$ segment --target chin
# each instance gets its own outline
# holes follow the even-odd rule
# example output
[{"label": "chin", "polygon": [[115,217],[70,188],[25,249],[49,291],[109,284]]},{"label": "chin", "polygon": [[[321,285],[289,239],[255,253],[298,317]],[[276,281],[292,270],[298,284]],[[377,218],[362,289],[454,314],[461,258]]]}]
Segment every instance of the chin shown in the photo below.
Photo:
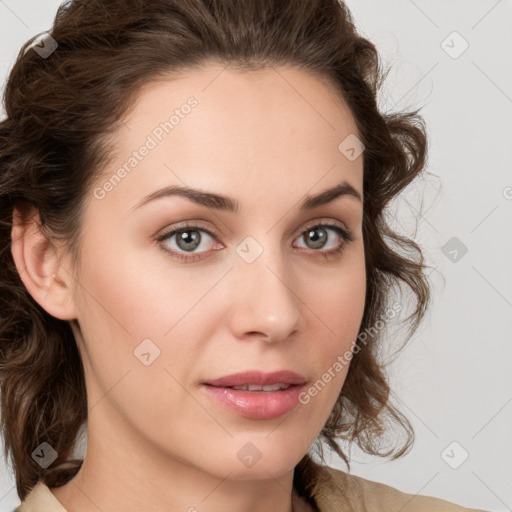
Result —
[{"label": "chin", "polygon": [[270,478],[279,478],[295,469],[293,464],[287,465],[282,464],[278,465],[268,462],[264,464],[260,461],[250,468],[238,468],[226,467],[226,472],[232,471],[229,475],[229,480],[242,481],[267,480]]},{"label": "chin", "polygon": [[270,455],[263,453],[254,456],[252,460],[242,452],[240,456],[236,456],[236,462],[234,465],[232,459],[226,461],[225,468],[226,473],[230,472],[229,478],[233,480],[263,480],[271,478],[278,478],[294,470],[295,465],[297,464],[296,459],[291,453],[281,455],[277,452]]}]

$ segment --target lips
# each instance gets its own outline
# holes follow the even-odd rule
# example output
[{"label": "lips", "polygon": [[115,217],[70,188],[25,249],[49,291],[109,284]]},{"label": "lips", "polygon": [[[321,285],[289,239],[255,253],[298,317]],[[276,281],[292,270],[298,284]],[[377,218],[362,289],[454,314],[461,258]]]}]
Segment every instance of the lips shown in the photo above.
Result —
[{"label": "lips", "polygon": [[[266,374],[258,371],[251,371],[211,380],[202,384],[200,388],[210,399],[240,416],[255,420],[269,420],[277,418],[289,412],[299,405],[299,396],[306,386],[306,379],[295,372],[285,371],[275,372]],[[271,388],[287,386],[286,389],[280,389],[276,390]],[[251,387],[264,388],[261,390],[251,390]],[[250,389],[236,389],[240,387],[246,387]],[[253,384],[255,382],[263,384]]]},{"label": "lips", "polygon": [[307,382],[306,378],[299,374],[289,370],[283,370],[267,373],[257,370],[252,370],[205,381],[203,384],[218,387],[231,388],[235,386],[256,386],[260,387],[281,384],[292,386],[293,385],[301,385]]}]

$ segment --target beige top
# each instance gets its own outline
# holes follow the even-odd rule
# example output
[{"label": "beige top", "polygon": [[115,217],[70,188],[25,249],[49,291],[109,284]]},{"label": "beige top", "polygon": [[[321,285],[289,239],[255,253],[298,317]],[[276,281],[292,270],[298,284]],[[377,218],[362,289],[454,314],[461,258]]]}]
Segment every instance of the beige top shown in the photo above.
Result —
[{"label": "beige top", "polygon": [[[487,512],[480,509],[466,508],[444,500],[428,496],[403,493],[397,489],[384,484],[368,480],[325,465],[317,464],[307,454],[298,467],[300,477],[294,480],[294,485],[303,497],[320,512],[483,512]],[[29,493],[15,512],[67,512],[43,481],[39,480]]]}]

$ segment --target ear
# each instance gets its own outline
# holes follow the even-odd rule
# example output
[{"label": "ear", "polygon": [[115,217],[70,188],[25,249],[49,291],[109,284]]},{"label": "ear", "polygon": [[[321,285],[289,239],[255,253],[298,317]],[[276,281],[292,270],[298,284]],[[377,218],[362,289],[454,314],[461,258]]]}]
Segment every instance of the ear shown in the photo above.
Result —
[{"label": "ear", "polygon": [[14,208],[11,236],[12,240],[11,249],[13,259],[21,279],[28,291],[37,303],[52,316],[62,320],[72,320],[77,318],[76,310],[74,302],[72,269],[65,266],[64,249],[52,242],[42,229],[39,212],[33,209],[29,215],[22,213],[18,208]]}]

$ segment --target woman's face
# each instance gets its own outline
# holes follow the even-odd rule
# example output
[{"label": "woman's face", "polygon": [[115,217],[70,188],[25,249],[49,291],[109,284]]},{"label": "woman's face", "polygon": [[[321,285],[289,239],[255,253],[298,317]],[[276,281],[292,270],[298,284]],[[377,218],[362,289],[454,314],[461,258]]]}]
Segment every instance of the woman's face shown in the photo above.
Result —
[{"label": "woman's face", "polygon": [[[365,302],[365,267],[362,231],[362,154],[359,158],[354,117],[333,88],[304,71],[288,67],[239,74],[212,63],[206,67],[144,88],[116,136],[115,158],[86,197],[80,255],[73,295],[80,331],[75,331],[85,367],[89,407],[88,453],[136,462],[141,467],[175,461],[224,478],[261,479],[289,472],[306,453],[325,424],[349,370],[345,354],[357,336]],[[204,385],[207,381],[245,371],[275,372],[285,370],[301,375],[306,384],[295,391],[236,391]],[[198,199],[164,192],[179,186],[226,199]],[[338,186],[353,193],[328,194],[315,201],[308,199]],[[232,406],[215,397],[234,396]],[[352,233],[352,241],[343,239],[343,230]]]}]

